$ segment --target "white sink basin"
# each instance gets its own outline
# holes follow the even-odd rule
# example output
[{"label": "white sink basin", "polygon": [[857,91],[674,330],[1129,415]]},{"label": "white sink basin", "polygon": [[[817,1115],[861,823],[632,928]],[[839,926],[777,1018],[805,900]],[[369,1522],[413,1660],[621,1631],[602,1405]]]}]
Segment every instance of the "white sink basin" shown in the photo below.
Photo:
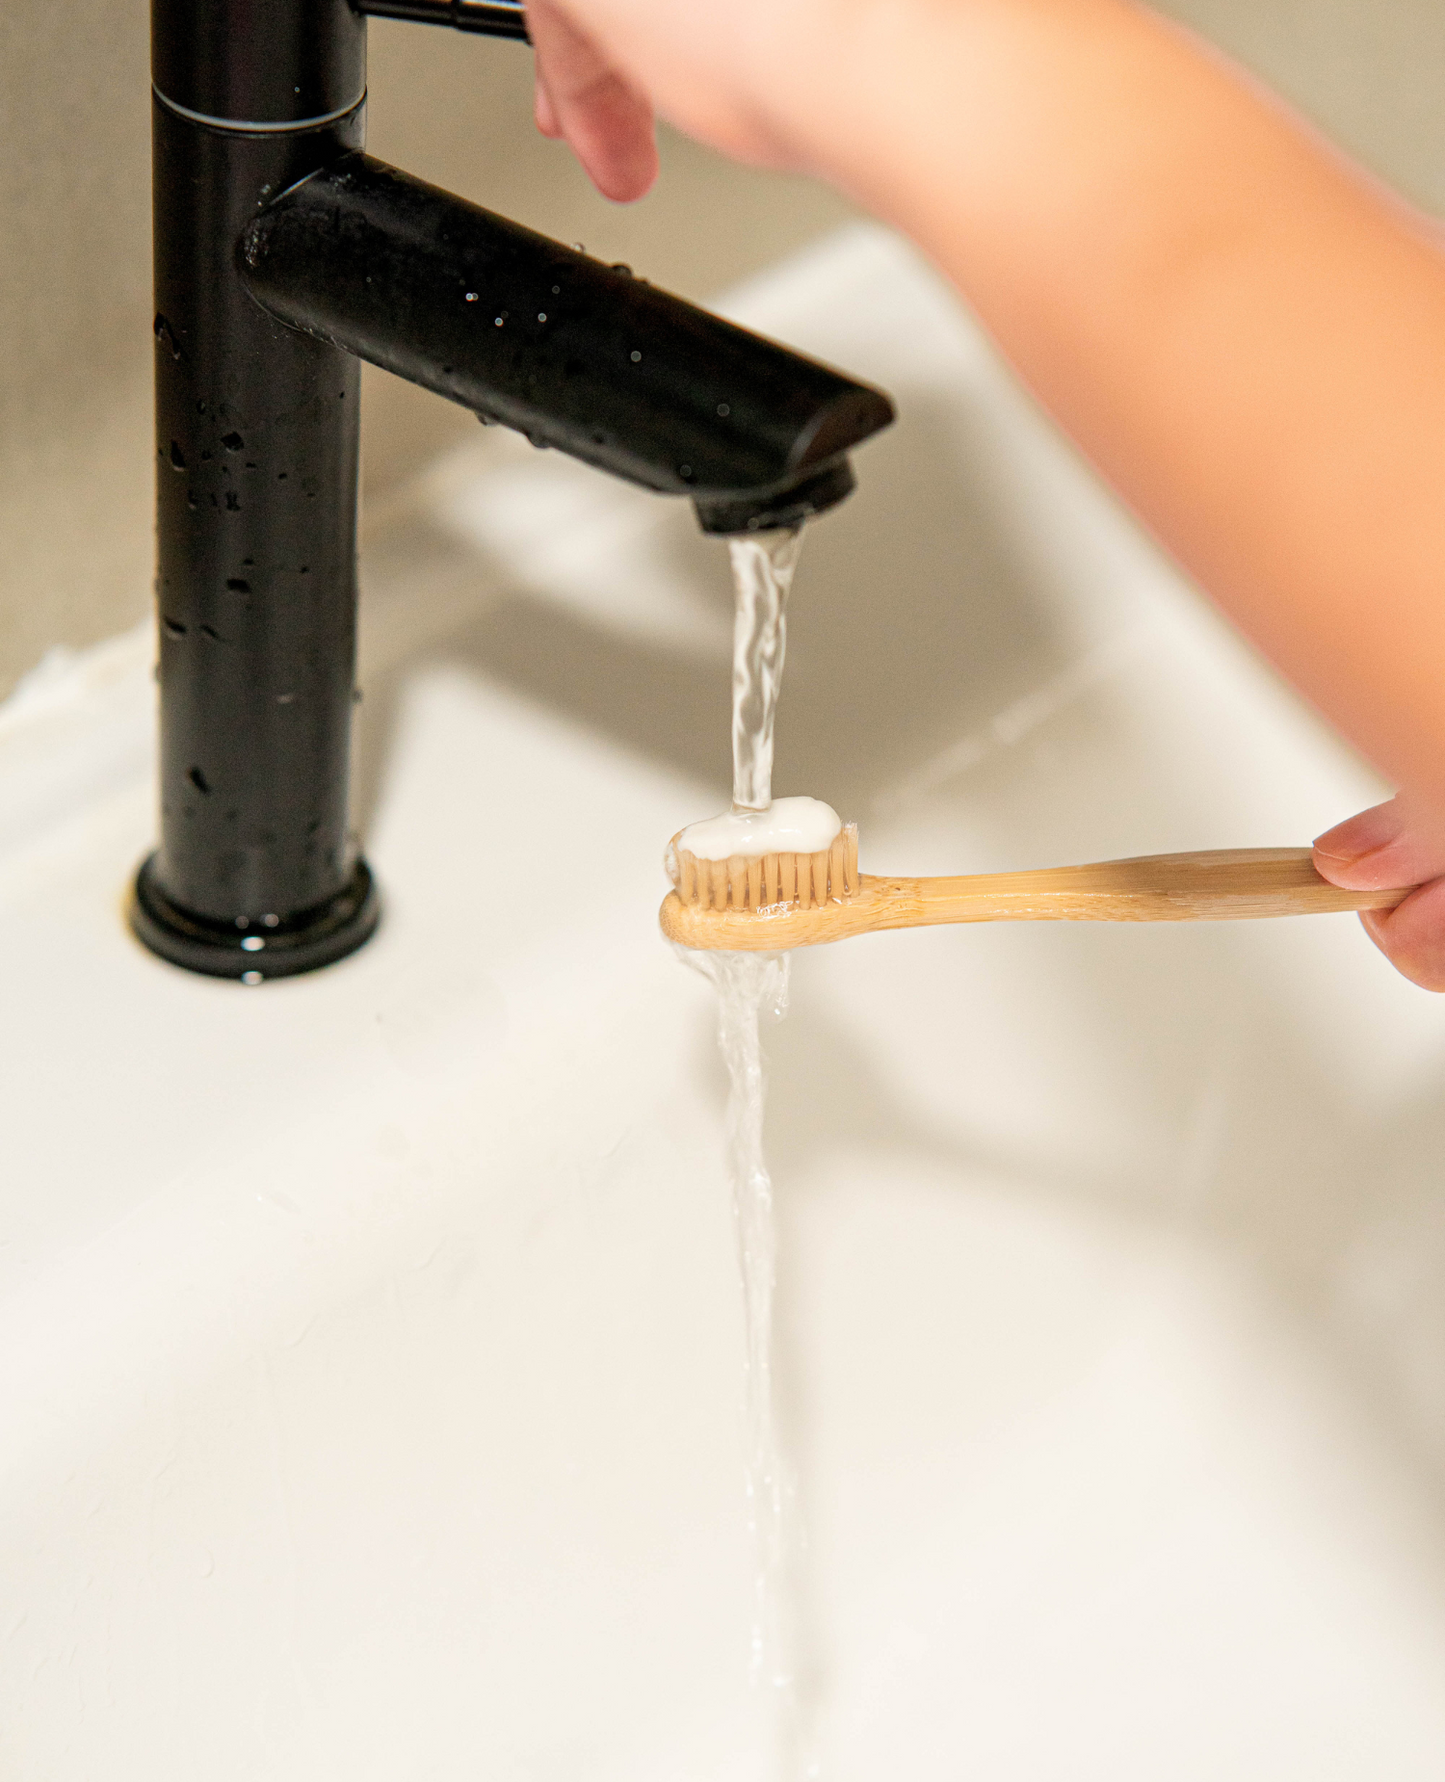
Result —
[{"label": "white sink basin", "polygon": [[[137,637],[44,671],[0,717],[0,1105],[0,1774],[31,1782],[730,1782],[767,1776],[746,1674],[750,1568],[741,1494],[741,1334],[708,987],[673,961],[654,930],[666,837],[719,804],[727,761],[727,564],[681,511],[489,434],[370,526],[363,805],[389,912],[375,944],[331,972],[251,990],[184,976],[127,938],[120,899],[153,830],[147,644]],[[1435,1781],[1445,1746],[1445,1007],[1396,979],[1345,917],[1162,928],[1019,927],[886,935],[797,958],[792,1015],[774,1033],[770,1147],[782,1215],[781,1387],[810,1539],[802,1613],[828,1781],[1148,1782]],[[1379,794],[1369,776],[1212,619],[1042,425],[929,274],[885,234],[854,230],[737,295],[735,313],[893,389],[904,420],[859,458],[860,494],[814,530],[799,573],[777,784],[826,797],[862,824],[865,868],[974,871],[1187,847],[1297,843]]]}]

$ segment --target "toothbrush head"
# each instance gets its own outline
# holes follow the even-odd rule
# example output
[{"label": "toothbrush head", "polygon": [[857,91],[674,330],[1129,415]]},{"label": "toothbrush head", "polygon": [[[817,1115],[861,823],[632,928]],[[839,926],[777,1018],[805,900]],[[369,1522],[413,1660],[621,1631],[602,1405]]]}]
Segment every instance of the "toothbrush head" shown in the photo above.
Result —
[{"label": "toothbrush head", "polygon": [[735,855],[725,859],[701,859],[680,846],[681,832],[668,848],[667,861],[675,889],[665,900],[659,917],[667,938],[694,949],[753,951],[771,951],[837,937],[833,925],[817,919],[855,900],[860,892],[857,825],[847,823],[829,848],[812,854],[772,853],[751,857]]}]

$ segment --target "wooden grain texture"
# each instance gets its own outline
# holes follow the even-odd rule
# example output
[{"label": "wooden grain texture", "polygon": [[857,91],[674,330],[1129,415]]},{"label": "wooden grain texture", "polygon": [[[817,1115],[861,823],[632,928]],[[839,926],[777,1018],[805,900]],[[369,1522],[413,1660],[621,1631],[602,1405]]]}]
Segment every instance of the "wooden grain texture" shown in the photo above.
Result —
[{"label": "wooden grain texture", "polygon": [[877,930],[975,922],[1052,920],[1134,922],[1244,919],[1395,907],[1413,887],[1373,891],[1345,891],[1317,874],[1308,848],[1219,851],[1165,855],[1015,873],[943,878],[887,878],[862,875],[855,894],[817,906],[740,911],[685,905],[674,892],[664,901],[659,918],[667,937],[694,949],[748,951],[782,950],[834,941]]}]

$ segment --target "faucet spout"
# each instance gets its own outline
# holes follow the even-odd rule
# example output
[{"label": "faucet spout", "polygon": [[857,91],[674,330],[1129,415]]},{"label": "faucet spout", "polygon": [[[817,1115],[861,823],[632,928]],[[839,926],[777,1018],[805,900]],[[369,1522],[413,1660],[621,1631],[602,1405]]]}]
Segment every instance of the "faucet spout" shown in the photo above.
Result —
[{"label": "faucet spout", "polygon": [[237,273],[252,297],[276,319],[613,474],[660,493],[690,496],[705,531],[735,533],[796,523],[837,503],[853,486],[847,452],[892,421],[893,407],[884,393],[698,308],[645,282],[356,151],[329,163],[272,199],[246,227],[237,250]]}]

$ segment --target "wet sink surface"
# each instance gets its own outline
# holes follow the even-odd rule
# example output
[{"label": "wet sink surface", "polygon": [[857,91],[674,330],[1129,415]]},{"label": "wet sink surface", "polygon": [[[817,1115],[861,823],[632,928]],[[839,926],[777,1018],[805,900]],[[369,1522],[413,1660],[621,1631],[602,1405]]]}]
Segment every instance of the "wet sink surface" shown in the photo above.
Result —
[{"label": "wet sink surface", "polygon": [[[748,1557],[741,1498],[741,1341],[708,987],[668,955],[653,924],[666,837],[722,801],[726,763],[727,564],[680,512],[488,434],[370,521],[360,805],[388,913],[375,944],[330,973],[252,991],[174,973],[127,940],[119,900],[151,831],[148,655],[138,638],[49,670],[0,719],[0,1106],[0,1769],[31,1778],[492,1778],[555,1782],[763,1778],[747,1681]],[[780,1382],[810,1540],[801,1603],[828,1778],[1152,1779],[1436,1777],[1445,1729],[1445,1194],[1445,1011],[1389,974],[1348,917],[1132,930],[1042,926],[878,936],[797,959],[792,1014],[773,1032],[770,1142],[782,1222]],[[1370,777],[1217,625],[1044,428],[931,277],[885,235],[861,229],[826,242],[736,296],[736,314],[893,389],[905,419],[859,459],[860,493],[809,537],[797,583],[777,782],[859,818],[865,866],[881,872],[990,870],[1176,848],[1297,843],[1377,794]]]}]

